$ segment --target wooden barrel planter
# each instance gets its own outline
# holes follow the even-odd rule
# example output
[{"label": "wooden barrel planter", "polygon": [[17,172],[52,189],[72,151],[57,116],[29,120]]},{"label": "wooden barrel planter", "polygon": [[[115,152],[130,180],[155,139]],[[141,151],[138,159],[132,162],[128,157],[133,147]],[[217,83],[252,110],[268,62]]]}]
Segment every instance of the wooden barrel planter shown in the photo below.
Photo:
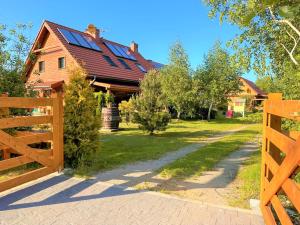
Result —
[{"label": "wooden barrel planter", "polygon": [[119,128],[120,117],[118,108],[116,107],[111,107],[107,108],[102,108],[102,129],[104,130],[113,131],[117,131]]}]

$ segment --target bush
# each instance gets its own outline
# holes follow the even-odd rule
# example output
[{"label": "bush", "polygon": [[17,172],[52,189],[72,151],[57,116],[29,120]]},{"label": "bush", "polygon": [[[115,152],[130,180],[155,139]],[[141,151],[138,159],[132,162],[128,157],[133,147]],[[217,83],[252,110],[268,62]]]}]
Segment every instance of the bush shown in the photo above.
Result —
[{"label": "bush", "polygon": [[64,119],[64,145],[65,161],[66,165],[75,168],[89,163],[92,155],[97,149],[99,145],[98,130],[100,124],[96,115],[95,114],[95,105],[97,105],[97,99],[94,98],[93,89],[89,86],[89,82],[85,78],[86,76],[84,71],[79,68],[74,68],[70,70],[71,75],[69,85],[65,87],[65,96]]},{"label": "bush", "polygon": [[247,115],[243,118],[241,118],[239,119],[250,123],[262,123],[263,121],[263,114],[262,112],[258,112],[256,113],[252,113]]},{"label": "bush", "polygon": [[160,131],[165,130],[167,125],[170,121],[170,116],[167,110],[167,104],[165,95],[162,93],[160,72],[152,70],[147,73],[145,77],[141,83],[141,94],[132,98],[132,102],[134,110],[133,115],[133,121],[139,124],[140,129],[147,131],[151,136],[156,130]]},{"label": "bush", "polygon": [[123,121],[124,119],[127,124],[132,121],[132,114],[134,109],[133,106],[132,101],[130,98],[129,101],[121,101],[121,102],[118,107],[119,108],[122,119]]}]

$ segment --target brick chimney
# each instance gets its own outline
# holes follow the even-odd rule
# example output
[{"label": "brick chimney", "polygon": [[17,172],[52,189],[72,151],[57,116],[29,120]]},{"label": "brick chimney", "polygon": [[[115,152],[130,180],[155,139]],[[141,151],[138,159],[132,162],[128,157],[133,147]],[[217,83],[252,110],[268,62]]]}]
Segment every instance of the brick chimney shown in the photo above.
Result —
[{"label": "brick chimney", "polygon": [[92,24],[89,24],[88,27],[85,32],[89,34],[97,40],[100,39],[100,30]]},{"label": "brick chimney", "polygon": [[132,42],[130,46],[130,49],[134,52],[138,52],[138,44],[133,41]]}]

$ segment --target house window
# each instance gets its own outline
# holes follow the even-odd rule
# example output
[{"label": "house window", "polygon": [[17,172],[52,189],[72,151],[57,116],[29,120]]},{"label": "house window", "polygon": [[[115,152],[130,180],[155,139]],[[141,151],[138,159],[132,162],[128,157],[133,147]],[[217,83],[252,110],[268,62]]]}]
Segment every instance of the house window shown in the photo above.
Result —
[{"label": "house window", "polygon": [[126,69],[132,70],[131,69],[127,63],[122,59],[118,59],[120,63],[124,66],[125,70]]},{"label": "house window", "polygon": [[64,69],[65,67],[65,57],[61,57],[59,58],[58,59],[58,68],[60,69]]},{"label": "house window", "polygon": [[44,72],[45,70],[45,62],[44,61],[40,61],[38,65],[39,66],[38,70],[39,68],[39,72]]},{"label": "house window", "polygon": [[118,67],[117,64],[115,64],[113,60],[108,56],[107,55],[103,55],[103,57],[111,66]]}]

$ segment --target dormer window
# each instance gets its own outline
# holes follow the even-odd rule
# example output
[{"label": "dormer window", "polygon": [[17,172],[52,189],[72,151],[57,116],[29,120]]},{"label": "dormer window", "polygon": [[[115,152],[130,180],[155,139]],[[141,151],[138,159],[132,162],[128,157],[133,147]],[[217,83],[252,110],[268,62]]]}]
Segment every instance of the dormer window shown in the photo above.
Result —
[{"label": "dormer window", "polygon": [[61,57],[59,58],[58,59],[58,68],[60,69],[64,69],[65,67],[65,57]]},{"label": "dormer window", "polygon": [[45,61],[40,61],[38,64],[38,69],[39,73],[46,71],[45,70]]}]

